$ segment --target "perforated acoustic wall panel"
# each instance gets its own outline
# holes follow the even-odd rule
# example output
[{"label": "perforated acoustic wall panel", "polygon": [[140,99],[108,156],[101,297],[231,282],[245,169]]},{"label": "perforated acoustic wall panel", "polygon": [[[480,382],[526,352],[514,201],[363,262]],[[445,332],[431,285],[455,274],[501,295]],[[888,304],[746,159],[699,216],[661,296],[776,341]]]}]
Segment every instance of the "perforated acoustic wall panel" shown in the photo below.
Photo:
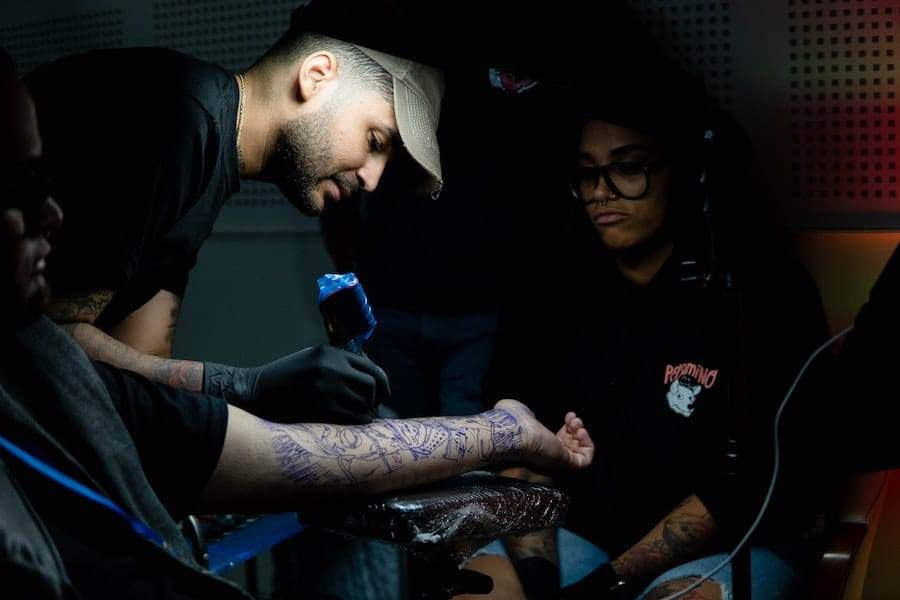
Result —
[{"label": "perforated acoustic wall panel", "polygon": [[[235,71],[248,67],[266,51],[287,29],[291,12],[299,3],[295,0],[228,2],[213,0],[165,0],[153,3],[153,29],[157,45],[175,49]],[[243,180],[240,191],[228,200],[229,208],[252,207],[285,207],[290,206],[275,186],[255,181]]]},{"label": "perforated acoustic wall panel", "polygon": [[0,23],[0,43],[16,61],[20,72],[25,73],[40,64],[71,54],[100,48],[119,47],[123,44],[122,19],[122,10],[112,9],[55,18],[31,20],[22,23],[10,24]]},{"label": "perforated acoustic wall panel", "polygon": [[[672,58],[694,74],[702,76],[711,94],[747,128],[760,161],[759,179],[793,226],[808,228],[900,228],[900,185],[897,181],[897,58],[900,52],[900,0],[626,0]],[[57,56],[96,47],[154,44],[174,48],[235,70],[248,66],[286,28],[291,10],[302,0],[47,0],[33,3],[7,3],[0,7],[0,44],[8,48],[24,70]],[[216,228],[240,231],[316,229],[316,221],[300,218],[274,187],[245,181],[242,191],[229,202]]]},{"label": "perforated acoustic wall panel", "polygon": [[292,10],[300,3],[296,0],[281,0],[237,2],[223,2],[219,0],[164,0],[153,3],[153,26],[156,43],[161,46],[172,48],[233,70],[246,68],[262,55],[287,28]]},{"label": "perforated acoustic wall panel", "polygon": [[896,0],[849,0],[822,2],[791,0],[789,12],[789,51],[792,172],[790,189],[795,201],[805,205],[811,212],[830,213],[850,210],[874,215],[898,211],[897,154],[897,42],[896,37],[900,5]]},{"label": "perforated acoustic wall panel", "polygon": [[897,181],[897,54],[900,50],[897,34],[900,3],[896,0],[757,0],[751,1],[627,0],[669,56],[690,72],[703,78],[709,92],[745,125],[755,146],[764,185],[791,225],[807,228],[900,228],[900,186]]},{"label": "perforated acoustic wall panel", "polygon": [[703,78],[708,90],[724,109],[731,108],[733,103],[732,51],[732,28],[731,5],[730,1],[699,2],[688,0],[629,0],[628,4],[635,10],[640,20],[672,59],[676,61],[687,71]]}]

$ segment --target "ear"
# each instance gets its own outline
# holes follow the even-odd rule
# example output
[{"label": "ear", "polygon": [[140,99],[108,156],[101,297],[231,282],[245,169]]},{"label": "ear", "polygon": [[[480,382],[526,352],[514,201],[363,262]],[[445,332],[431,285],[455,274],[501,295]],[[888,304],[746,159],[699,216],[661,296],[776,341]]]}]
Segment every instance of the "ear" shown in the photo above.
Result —
[{"label": "ear", "polygon": [[317,51],[304,59],[297,74],[299,99],[305,102],[308,101],[321,92],[338,78],[338,63],[336,58],[330,51]]},{"label": "ear", "polygon": [[700,393],[701,389],[702,391],[702,387],[701,385],[697,385],[692,388],[692,392],[695,396]]}]

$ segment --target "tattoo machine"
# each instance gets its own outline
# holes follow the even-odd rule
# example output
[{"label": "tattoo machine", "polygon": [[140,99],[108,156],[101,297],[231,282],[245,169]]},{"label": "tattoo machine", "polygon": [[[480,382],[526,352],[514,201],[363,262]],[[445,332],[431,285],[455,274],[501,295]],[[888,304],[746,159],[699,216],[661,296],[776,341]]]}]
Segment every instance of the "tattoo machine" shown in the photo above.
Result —
[{"label": "tattoo machine", "polygon": [[325,274],[317,280],[319,291],[318,302],[330,343],[335,347],[361,355],[363,344],[371,337],[377,323],[360,282],[353,272],[343,274]]}]

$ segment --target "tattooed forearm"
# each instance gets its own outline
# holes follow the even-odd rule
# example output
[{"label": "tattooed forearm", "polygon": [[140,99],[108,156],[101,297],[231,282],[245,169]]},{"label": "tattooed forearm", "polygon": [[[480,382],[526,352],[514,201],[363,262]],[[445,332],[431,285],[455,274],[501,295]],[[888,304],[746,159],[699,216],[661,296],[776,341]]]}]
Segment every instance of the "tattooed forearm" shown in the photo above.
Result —
[{"label": "tattooed forearm", "polygon": [[119,368],[137,373],[154,382],[194,392],[201,392],[203,383],[203,364],[199,362],[161,358],[141,353],[91,325],[80,323],[62,326],[68,332],[92,359],[102,361]]},{"label": "tattooed forearm", "polygon": [[[688,577],[680,579],[674,580],[662,583],[656,586],[645,596],[645,600],[662,600],[689,587],[697,581],[700,577]],[[721,600],[723,597],[721,584],[713,582],[706,582],[680,598],[684,600]]]},{"label": "tattooed forearm", "polygon": [[286,425],[264,422],[271,434],[271,446],[284,477],[301,486],[342,486],[363,484],[373,480],[382,480],[388,477],[403,477],[398,471],[410,469],[414,463],[428,464],[438,475],[441,463],[470,463],[475,466],[500,460],[521,450],[523,446],[523,428],[515,416],[503,410],[492,410],[473,417],[439,418],[400,420],[378,420],[364,426],[338,426],[322,424],[302,424]]},{"label": "tattooed forearm", "polygon": [[618,575],[637,580],[653,577],[676,564],[693,558],[713,543],[717,532],[717,526],[701,501],[695,496],[691,496],[677,507],[639,542],[614,561],[612,565]]},{"label": "tattooed forearm", "polygon": [[317,423],[285,424],[266,422],[234,406],[228,406],[228,424],[224,445],[214,472],[203,492],[201,502],[205,510],[224,511],[286,511],[309,503],[330,502],[345,496],[379,493],[437,481],[503,460],[540,464],[545,449],[538,444],[546,433],[523,406],[501,402],[492,410],[470,417],[440,417],[404,420],[378,420],[366,425],[348,426]]},{"label": "tattooed forearm", "polygon": [[682,557],[694,555],[708,545],[710,540],[715,534],[715,524],[710,514],[699,501],[692,497],[681,504],[663,521],[662,538],[666,546],[674,556]]},{"label": "tattooed forearm", "polygon": [[147,362],[155,363],[155,377],[147,377],[150,379],[176,388],[199,393],[203,391],[203,363],[185,360],[165,359],[154,357],[147,357]]},{"label": "tattooed forearm", "polygon": [[56,295],[52,298],[46,311],[48,316],[57,323],[93,323],[106,307],[114,295],[114,290],[94,290],[96,291]]},{"label": "tattooed forearm", "polygon": [[661,539],[643,539],[611,563],[617,574],[628,579],[637,580],[650,579],[652,574],[665,570],[661,565],[669,565],[672,561],[672,555]]}]

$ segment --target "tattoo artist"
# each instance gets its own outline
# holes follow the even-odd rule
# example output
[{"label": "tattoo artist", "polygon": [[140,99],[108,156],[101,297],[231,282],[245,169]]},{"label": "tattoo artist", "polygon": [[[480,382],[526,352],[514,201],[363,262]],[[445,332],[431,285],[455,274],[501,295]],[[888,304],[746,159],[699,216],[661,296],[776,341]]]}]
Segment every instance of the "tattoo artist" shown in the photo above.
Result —
[{"label": "tattoo artist", "polygon": [[24,79],[36,105],[55,197],[66,213],[68,225],[56,240],[56,255],[47,272],[56,284],[47,314],[65,329],[91,357],[183,390],[213,394],[260,416],[281,421],[319,421],[352,424],[369,422],[390,392],[385,372],[368,359],[324,345],[299,351],[262,366],[249,368],[172,358],[172,345],[181,301],[198,254],[226,200],[239,189],[243,178],[274,182],[293,205],[305,215],[318,216],[326,202],[336,202],[360,190],[374,191],[388,160],[403,149],[428,176],[434,193],[442,183],[436,133],[443,86],[441,71],[307,30],[311,22],[325,23],[343,14],[338,2],[317,1],[296,9],[290,29],[246,71],[236,73],[170,50],[154,48],[101,50],[67,57],[36,69]]}]

